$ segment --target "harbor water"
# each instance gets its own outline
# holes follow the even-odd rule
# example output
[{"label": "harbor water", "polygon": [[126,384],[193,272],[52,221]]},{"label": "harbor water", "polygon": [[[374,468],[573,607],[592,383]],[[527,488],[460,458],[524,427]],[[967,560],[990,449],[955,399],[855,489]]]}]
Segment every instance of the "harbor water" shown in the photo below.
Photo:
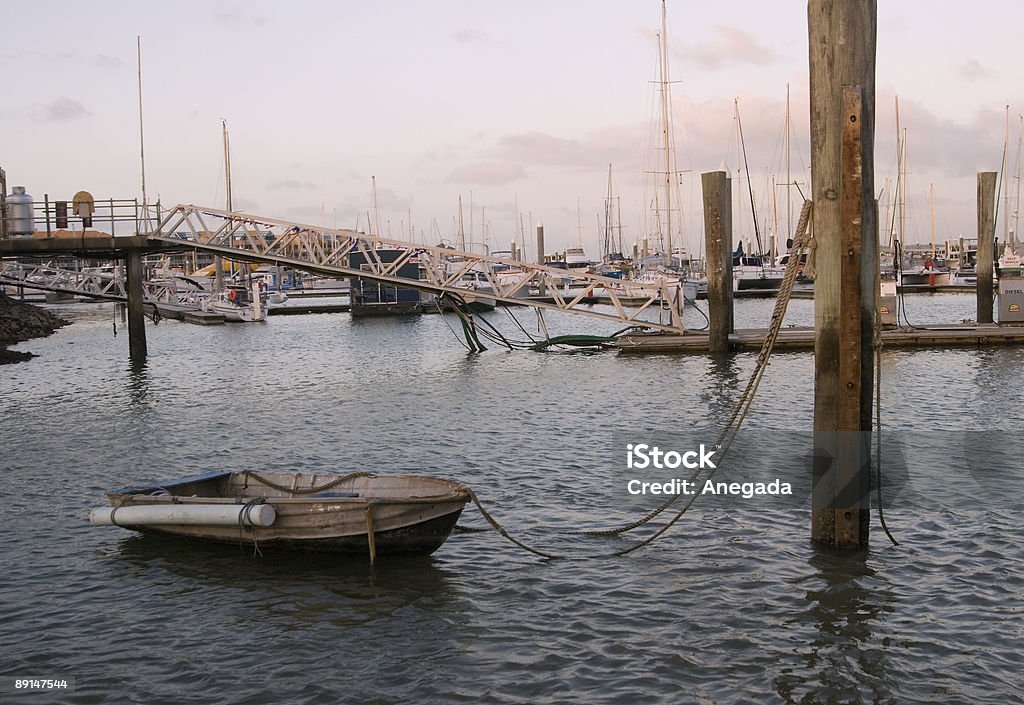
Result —
[{"label": "harbor water", "polygon": [[[78,304],[55,309],[74,325],[16,347],[39,355],[27,363],[0,367],[0,567],[2,702],[135,703],[1021,703],[1024,665],[1024,535],[1021,531],[1024,348],[886,351],[882,364],[883,472],[892,471],[884,516],[899,545],[889,543],[873,511],[870,549],[846,554],[822,550],[809,542],[809,474],[798,460],[809,450],[813,400],[813,355],[794,351],[774,356],[737,446],[719,465],[715,479],[758,482],[781,476],[792,485],[792,496],[701,495],[675,525],[649,546],[624,556],[609,555],[652,533],[649,526],[619,537],[580,536],[577,531],[621,526],[661,503],[664,497],[630,493],[627,483],[689,476],[689,472],[628,468],[627,444],[712,444],[744,388],[757,356],[620,355],[612,352],[465,351],[441,316],[353,320],[346,314],[273,317],[265,323],[204,327],[169,321],[146,323],[150,354],[144,366],[128,363],[126,327],[111,304]],[[224,469],[427,474],[466,482],[513,536],[566,559],[541,560],[489,531],[458,531],[430,558],[384,558],[372,569],[365,559],[266,553],[141,536],[123,529],[91,527],[86,518],[110,488]],[[916,325],[974,317],[972,295],[908,296],[908,315]],[[550,316],[551,333],[607,333],[616,327],[579,318]],[[766,326],[771,301],[737,301],[737,326]],[[13,678],[73,679],[66,692],[17,693]],[[811,324],[813,301],[793,301],[787,323]],[[463,530],[487,527],[470,506],[459,521]],[[505,332],[523,334],[501,310],[488,316]],[[525,329],[536,332],[534,314],[517,313]]]}]

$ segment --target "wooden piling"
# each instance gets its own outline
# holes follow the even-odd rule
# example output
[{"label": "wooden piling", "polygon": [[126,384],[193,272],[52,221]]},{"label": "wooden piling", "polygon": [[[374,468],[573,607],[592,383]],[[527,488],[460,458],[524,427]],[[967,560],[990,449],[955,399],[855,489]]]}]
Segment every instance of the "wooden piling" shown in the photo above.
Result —
[{"label": "wooden piling", "polygon": [[812,541],[839,548],[864,547],[868,542],[870,469],[870,439],[873,390],[873,322],[877,304],[873,258],[877,258],[877,226],[873,192],[873,153],[877,0],[808,0],[813,221],[816,248],[814,461],[812,471]]},{"label": "wooden piling", "polygon": [[702,173],[702,184],[706,250],[707,256],[706,274],[708,283],[709,338],[711,353],[726,352],[730,349],[729,337],[734,331],[732,250],[731,184],[725,171]]},{"label": "wooden piling", "polygon": [[144,299],[143,282],[142,253],[140,249],[130,249],[126,255],[126,262],[127,278],[126,285],[130,359],[136,362],[145,360],[147,355],[147,346],[143,303]]},{"label": "wooden piling", "polygon": [[997,176],[996,172],[978,172],[977,177],[977,235],[978,243],[976,263],[977,285],[977,310],[976,319],[979,324],[993,323],[993,278],[994,256],[994,217],[996,182]]}]

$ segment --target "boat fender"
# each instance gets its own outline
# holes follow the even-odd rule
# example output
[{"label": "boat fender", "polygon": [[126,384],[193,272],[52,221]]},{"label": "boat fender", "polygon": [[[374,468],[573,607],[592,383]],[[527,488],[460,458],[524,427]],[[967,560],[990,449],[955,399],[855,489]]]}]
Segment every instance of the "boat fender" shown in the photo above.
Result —
[{"label": "boat fender", "polygon": [[244,505],[205,505],[185,504],[153,505],[138,505],[114,507],[100,507],[92,510],[89,518],[91,524],[98,526],[118,526],[123,527],[173,525],[240,526],[271,527],[276,519],[276,509],[270,504],[249,504]]},{"label": "boat fender", "polygon": [[234,289],[230,289],[232,290],[229,290],[229,300],[234,304],[237,300],[237,293]]}]

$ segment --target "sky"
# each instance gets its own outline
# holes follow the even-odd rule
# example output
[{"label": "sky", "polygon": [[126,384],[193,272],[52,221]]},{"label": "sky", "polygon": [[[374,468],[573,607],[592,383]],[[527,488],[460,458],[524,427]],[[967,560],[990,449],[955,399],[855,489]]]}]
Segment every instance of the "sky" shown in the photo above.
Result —
[{"label": "sky", "polygon": [[[503,251],[514,238],[532,252],[534,224],[543,222],[548,252],[580,244],[597,259],[611,164],[613,193],[619,206],[625,249],[653,228],[650,215],[662,152],[656,149],[659,103],[657,64],[662,5],[656,0],[372,1],[218,2],[4,2],[0,47],[4,79],[0,110],[0,163],[11,186],[22,185],[36,198],[67,199],[83,188],[99,199],[141,197],[136,38],[140,36],[147,196],[163,202],[225,207],[222,118],[230,131],[233,206],[248,213],[311,224],[367,230],[376,198],[382,234],[431,243],[456,240],[461,197],[465,238]],[[907,143],[907,242],[928,242],[934,214],[936,240],[975,234],[976,172],[1000,170],[1007,151],[997,236],[1015,225],[1024,83],[1020,78],[1019,48],[1024,45],[1024,3],[1018,0],[967,3],[948,0],[879,0],[878,23],[875,183],[887,221],[896,166],[896,95]],[[784,142],[787,84],[791,94],[791,177],[809,194],[807,4],[800,0],[667,1],[673,132],[680,180],[682,237],[693,252],[701,251],[700,173],[724,168],[734,177],[736,237],[751,237],[750,187],[761,226],[786,231],[787,178]],[[749,180],[738,156],[736,104],[742,125]]]}]

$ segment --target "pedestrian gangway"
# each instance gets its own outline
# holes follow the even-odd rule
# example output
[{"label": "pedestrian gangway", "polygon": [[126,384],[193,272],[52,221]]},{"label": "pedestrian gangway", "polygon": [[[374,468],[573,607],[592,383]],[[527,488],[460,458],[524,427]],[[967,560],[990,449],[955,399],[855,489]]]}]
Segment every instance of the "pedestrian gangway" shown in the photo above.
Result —
[{"label": "pedestrian gangway", "polygon": [[[125,267],[118,265],[71,268],[66,261],[59,264],[54,260],[32,263],[22,261],[0,260],[0,284],[21,289],[54,292],[120,302],[127,302]],[[163,279],[150,279],[143,282],[143,298],[146,303],[175,303],[179,289],[179,283],[170,277]]]},{"label": "pedestrian gangway", "polygon": [[[623,280],[575,270],[568,270],[493,256],[459,251],[445,246],[431,246],[340,229],[322,227],[193,205],[177,205],[165,215],[155,233],[148,233],[148,240],[167,246],[178,245],[235,260],[270,263],[330,276],[350,277],[455,297],[467,295],[466,278],[486,287],[486,297],[506,305],[527,305],[544,310],[560,311],[680,334],[684,332],[682,312],[685,299],[678,278],[647,281]],[[404,265],[418,264],[419,280],[397,275]],[[382,258],[383,250],[398,250],[398,257]],[[362,264],[355,268],[350,263],[355,253]],[[595,309],[594,302],[608,305]],[[648,320],[654,313],[659,320]]]}]

